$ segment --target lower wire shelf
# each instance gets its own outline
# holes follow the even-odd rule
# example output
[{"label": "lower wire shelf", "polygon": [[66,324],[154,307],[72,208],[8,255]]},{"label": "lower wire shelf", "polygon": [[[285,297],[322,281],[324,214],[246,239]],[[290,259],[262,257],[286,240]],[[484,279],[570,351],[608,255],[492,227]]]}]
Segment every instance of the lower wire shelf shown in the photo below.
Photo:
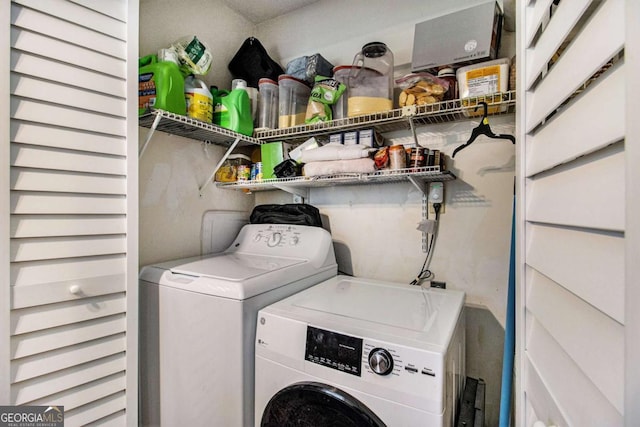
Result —
[{"label": "lower wire shelf", "polygon": [[439,166],[426,166],[428,167],[411,168],[392,170],[387,169],[369,173],[349,173],[308,177],[300,176],[288,178],[277,178],[260,180],[225,182],[216,182],[216,187],[227,189],[241,190],[247,192],[263,191],[287,188],[306,188],[323,187],[339,185],[358,185],[407,181],[411,179],[418,179],[425,182],[455,180],[456,176],[451,171],[442,171]]}]

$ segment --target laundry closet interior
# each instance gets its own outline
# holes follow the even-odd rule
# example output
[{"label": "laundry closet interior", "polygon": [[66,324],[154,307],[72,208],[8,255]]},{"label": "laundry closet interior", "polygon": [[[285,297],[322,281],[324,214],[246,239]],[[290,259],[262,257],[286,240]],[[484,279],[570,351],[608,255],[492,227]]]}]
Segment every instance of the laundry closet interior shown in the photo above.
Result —
[{"label": "laundry closet interior", "polygon": [[[202,79],[210,85],[229,88],[233,78],[227,68],[228,63],[247,37],[253,36],[259,39],[272,57],[283,65],[297,57],[319,53],[334,65],[351,64],[356,53],[369,41],[382,41],[393,51],[396,78],[410,72],[414,26],[432,17],[480,3],[471,1],[350,2],[326,1],[312,2],[288,13],[267,19],[257,11],[246,16],[234,11],[232,2],[198,2],[142,1],[140,5],[140,56],[156,52],[191,31],[207,43],[214,55],[211,70]],[[487,380],[487,414],[497,422],[506,301],[515,165],[515,147],[507,141],[486,138],[461,151],[448,165],[458,179],[445,182],[445,199],[438,239],[431,266],[436,279],[466,293],[467,339],[467,375]],[[140,162],[140,265],[200,254],[200,218],[206,210],[215,209],[250,211],[254,205],[270,203],[293,203],[293,194],[280,190],[246,193],[208,185],[201,197],[199,189],[225,151],[224,147],[155,132]],[[308,201],[326,216],[334,242],[339,270],[355,276],[408,283],[414,279],[423,263],[422,234],[416,228],[422,217],[422,192],[407,179],[397,182],[310,188]],[[451,154],[454,149],[465,142],[479,121],[464,119],[416,127],[418,139],[424,146]],[[515,114],[490,116],[491,127],[496,133],[515,134]],[[515,53],[515,32],[503,31],[500,57],[512,57]],[[384,134],[386,139],[412,145],[411,131],[401,130]],[[148,129],[140,128],[140,145],[144,140]],[[260,11],[269,12],[269,7],[260,4]]]},{"label": "laundry closet interior", "polygon": [[[0,47],[10,62],[2,70],[0,125],[8,134],[0,168],[0,196],[3,200],[0,239],[8,244],[0,253],[2,292],[0,296],[0,405],[64,405],[67,424],[137,425],[146,409],[138,394],[157,367],[148,355],[158,331],[147,326],[166,309],[177,322],[201,319],[186,300],[152,311],[158,296],[144,287],[165,276],[186,292],[192,271],[174,261],[188,259],[191,267],[220,240],[209,230],[211,214],[246,221],[257,206],[308,204],[318,209],[327,234],[279,225],[252,224],[239,234],[240,222],[224,231],[230,260],[243,259],[245,249],[263,246],[246,258],[262,260],[267,269],[299,273],[311,263],[327,282],[314,288],[301,277],[298,288],[262,296],[271,306],[259,315],[239,310],[256,338],[256,385],[261,391],[255,403],[263,406],[287,363],[276,353],[306,334],[306,369],[316,374],[328,353],[309,351],[309,342],[326,338],[362,352],[362,373],[356,362],[328,370],[356,394],[358,377],[379,385],[392,376],[431,381],[431,367],[415,365],[403,351],[419,339],[399,334],[394,351],[377,346],[388,325],[414,322],[419,305],[441,300],[442,290],[408,286],[396,307],[351,302],[388,282],[410,285],[422,271],[429,246],[429,278],[458,296],[425,314],[428,326],[448,324],[446,342],[464,343],[464,376],[484,381],[483,425],[497,426],[505,405],[514,425],[632,426],[640,417],[640,405],[633,405],[639,387],[640,327],[637,255],[640,251],[640,176],[638,138],[639,85],[640,7],[634,0],[401,0],[340,1],[336,0],[144,0],[94,4],[89,0],[14,0],[0,7],[6,39]],[[283,68],[296,58],[319,54],[334,66],[353,65],[355,55],[371,42],[383,42],[394,56],[393,79],[411,74],[416,24],[488,3],[497,3],[504,14],[497,57],[515,61],[515,86],[498,96],[499,111],[471,111],[459,100],[436,107],[398,108],[396,87],[393,110],[380,121],[279,132],[243,135],[173,120],[156,113],[133,114],[138,102],[138,58],[156,54],[181,38],[198,36],[212,54],[211,70],[199,77],[207,87],[229,90],[235,77],[227,67],[246,39],[254,36]],[[376,128],[388,145],[420,146],[439,151],[446,161],[446,170],[329,180],[302,185],[283,182],[249,184],[216,182],[214,174],[230,153],[248,154],[264,143],[282,140],[298,146],[312,135],[325,144],[334,131]],[[392,402],[413,402],[410,392],[429,394],[411,386],[386,395],[371,389],[380,400],[380,414],[394,413]],[[510,396],[502,396],[504,349],[515,354]],[[216,341],[236,333],[222,325],[191,324],[189,332],[216,327]],[[443,185],[437,216],[427,197],[434,185]],[[459,151],[482,126],[506,138],[479,137]],[[343,319],[344,331],[316,313],[330,311]],[[353,290],[344,300],[331,300],[329,290]],[[461,307],[464,321],[456,327],[447,315]],[[204,285],[223,293],[229,291],[212,276]],[[262,256],[276,247],[285,254],[273,262]],[[437,217],[437,240],[424,231]],[[254,286],[251,268],[236,274]],[[193,337],[174,329],[173,334],[185,344]],[[175,384],[180,385],[180,366],[171,367]],[[188,370],[197,378],[199,358]],[[447,389],[441,400],[460,391]],[[389,318],[375,319],[378,308]],[[366,328],[380,320],[380,330]]]}]

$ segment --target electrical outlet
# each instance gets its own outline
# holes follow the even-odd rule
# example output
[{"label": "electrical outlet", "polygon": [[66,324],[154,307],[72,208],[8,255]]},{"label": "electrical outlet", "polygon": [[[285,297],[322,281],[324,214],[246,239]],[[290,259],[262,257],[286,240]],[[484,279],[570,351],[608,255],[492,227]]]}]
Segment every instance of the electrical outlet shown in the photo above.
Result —
[{"label": "electrical outlet", "polygon": [[435,211],[433,207],[433,203],[438,203],[441,205],[440,210],[440,214],[443,214],[445,210],[444,197],[444,186],[443,182],[429,182],[428,205],[428,209],[429,215],[435,215]]}]

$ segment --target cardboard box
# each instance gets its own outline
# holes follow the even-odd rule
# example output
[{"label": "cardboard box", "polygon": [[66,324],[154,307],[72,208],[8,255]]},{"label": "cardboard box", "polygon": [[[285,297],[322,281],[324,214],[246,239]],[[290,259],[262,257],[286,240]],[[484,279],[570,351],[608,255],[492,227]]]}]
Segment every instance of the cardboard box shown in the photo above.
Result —
[{"label": "cardboard box", "polygon": [[412,62],[412,72],[432,71],[438,67],[446,65],[452,65],[461,66],[493,59],[497,57],[500,41],[503,14],[498,2],[492,1],[464,9],[416,24],[415,29]]},{"label": "cardboard box", "polygon": [[337,143],[342,144],[343,142],[343,133],[338,133],[334,134],[331,134],[329,137],[329,143]]},{"label": "cardboard box", "polygon": [[358,141],[359,144],[374,148],[381,147],[384,143],[384,137],[378,132],[373,128],[367,128],[359,130]]},{"label": "cardboard box", "polygon": [[358,131],[351,131],[347,132],[343,132],[343,144],[346,145],[354,145],[358,144]]},{"label": "cardboard box", "polygon": [[263,179],[276,178],[274,171],[274,167],[286,159],[290,159],[289,154],[292,148],[292,144],[281,142],[273,142],[271,143],[266,143],[261,145],[261,159],[262,163]]}]

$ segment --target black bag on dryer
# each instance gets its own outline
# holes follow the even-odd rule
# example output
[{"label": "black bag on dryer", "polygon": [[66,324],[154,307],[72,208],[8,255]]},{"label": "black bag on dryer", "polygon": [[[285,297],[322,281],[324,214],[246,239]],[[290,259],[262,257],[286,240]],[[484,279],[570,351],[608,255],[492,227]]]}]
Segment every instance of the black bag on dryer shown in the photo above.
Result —
[{"label": "black bag on dryer", "polygon": [[269,78],[277,82],[279,75],[284,74],[283,68],[269,56],[266,50],[257,38],[249,37],[244,42],[238,51],[227,66],[229,70],[235,78],[239,78],[244,79],[249,87],[257,88],[259,79],[264,78]]},{"label": "black bag on dryer", "polygon": [[281,224],[302,225],[322,227],[321,217],[318,209],[312,205],[306,204],[267,204],[255,206],[250,216],[250,224]]}]

